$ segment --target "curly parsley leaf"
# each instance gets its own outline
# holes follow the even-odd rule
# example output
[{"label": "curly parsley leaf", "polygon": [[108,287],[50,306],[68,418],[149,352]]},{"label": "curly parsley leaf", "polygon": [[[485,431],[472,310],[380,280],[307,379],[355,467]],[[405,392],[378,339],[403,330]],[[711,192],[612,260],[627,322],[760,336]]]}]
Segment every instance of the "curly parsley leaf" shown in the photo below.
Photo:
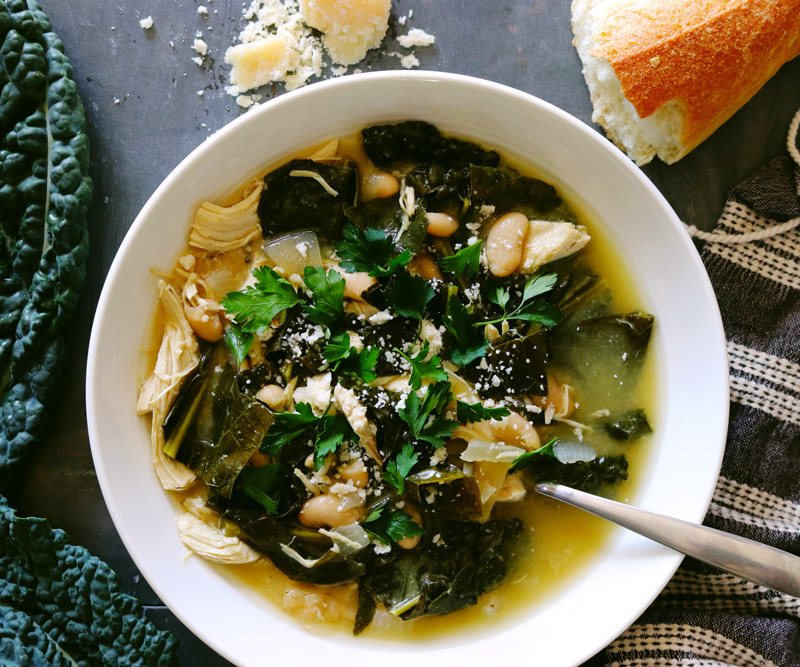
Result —
[{"label": "curly parsley leaf", "polygon": [[224,337],[226,342],[236,358],[237,364],[241,364],[244,360],[251,346],[254,339],[254,334],[243,331],[241,327],[234,322],[230,326],[224,333]]},{"label": "curly parsley leaf", "polygon": [[386,291],[387,302],[399,315],[422,320],[425,307],[434,296],[434,291],[427,280],[417,275],[412,275],[406,271],[398,271]]},{"label": "curly parsley leaf", "polygon": [[403,352],[398,349],[394,350],[400,355],[411,365],[412,369],[409,384],[412,390],[421,389],[423,379],[432,379],[436,381],[445,381],[448,377],[446,372],[442,367],[442,361],[440,357],[433,355],[426,361],[429,353],[429,344],[426,342],[422,349],[415,355],[411,357],[406,356]]},{"label": "curly parsley leaf", "polygon": [[339,413],[334,415],[326,415],[321,418],[318,434],[314,444],[314,464],[315,470],[319,470],[322,466],[328,454],[334,453],[345,439],[355,439],[356,437],[349,423],[343,414]]},{"label": "curly parsley leaf", "polygon": [[554,438],[546,444],[538,449],[528,452],[523,453],[514,460],[511,467],[508,472],[510,474],[526,467],[531,464],[532,460],[536,457],[545,456],[555,457],[553,450],[553,445],[557,442],[558,438]]},{"label": "curly parsley leaf", "polygon": [[276,413],[273,422],[262,441],[260,448],[263,453],[270,455],[276,455],[287,444],[318,424],[321,418],[317,417],[308,403],[296,403],[296,412],[290,413]]},{"label": "curly parsley leaf", "polygon": [[313,295],[313,306],[304,306],[304,310],[311,321],[329,328],[343,319],[344,315],[344,296],[345,282],[343,276],[332,268],[326,273],[324,267],[314,267],[306,266],[304,273],[304,282]]},{"label": "curly parsley leaf", "polygon": [[543,299],[536,298],[551,290],[557,281],[558,277],[556,273],[532,276],[525,284],[521,302],[511,313],[507,313],[507,305],[510,299],[510,293],[506,289],[499,287],[487,295],[489,301],[499,306],[503,311],[503,315],[497,319],[485,322],[475,323],[475,326],[500,323],[505,320],[519,320],[531,322],[537,322],[549,327],[555,326],[563,317],[562,311],[552,304]]},{"label": "curly parsley leaf", "polygon": [[413,390],[407,395],[404,407],[397,410],[398,414],[409,426],[415,438],[429,443],[435,448],[441,447],[457,427],[458,422],[445,418],[442,414],[445,408],[452,398],[450,382],[438,382],[428,386],[426,393],[422,401]]},{"label": "curly parsley leaf", "polygon": [[408,265],[412,258],[411,251],[405,250],[394,258],[394,240],[386,235],[385,229],[366,228],[363,232],[352,223],[348,223],[342,230],[343,240],[336,244],[336,251],[341,260],[340,265],[347,273],[360,272],[368,272],[370,276],[378,278],[390,276],[397,268]]},{"label": "curly parsley leaf", "polygon": [[401,510],[395,509],[385,515],[383,508],[373,513],[361,524],[372,536],[387,545],[408,538],[416,537],[423,534],[422,528],[415,522],[411,516]]},{"label": "curly parsley leaf", "polygon": [[386,464],[383,473],[383,479],[396,488],[401,495],[404,491],[405,485],[405,480],[413,467],[419,461],[419,453],[415,452],[411,444],[405,443],[395,458],[395,459]]},{"label": "curly parsley leaf", "polygon": [[465,246],[453,255],[441,258],[438,263],[441,268],[445,271],[469,278],[477,274],[480,269],[480,255],[483,242],[479,241],[471,246]]},{"label": "curly parsley leaf", "polygon": [[468,312],[456,295],[451,295],[448,301],[447,313],[442,320],[445,327],[454,337],[456,345],[451,354],[451,361],[459,366],[464,366],[485,355],[487,351],[488,344],[481,332],[473,327]]},{"label": "curly parsley leaf", "polygon": [[472,404],[457,400],[457,420],[462,423],[471,422],[479,422],[487,420],[499,420],[511,414],[510,410],[505,407],[487,408],[480,402]]},{"label": "curly parsley leaf", "polygon": [[359,351],[350,345],[350,336],[346,332],[333,337],[323,351],[323,356],[331,364],[334,371],[339,369],[343,372],[355,375],[368,383],[375,379],[377,375],[374,370],[380,354],[379,348],[368,347]]},{"label": "curly parsley leaf", "polygon": [[278,483],[281,475],[281,464],[269,464],[261,466],[246,466],[241,472],[238,479],[241,490],[252,499],[262,505],[269,514],[276,514],[279,495]]},{"label": "curly parsley leaf", "polygon": [[255,334],[268,328],[275,317],[285,310],[303,301],[291,284],[269,267],[262,266],[252,272],[256,279],[255,284],[242,291],[228,293],[224,298],[221,303],[229,315],[233,316],[238,326],[242,332]]}]

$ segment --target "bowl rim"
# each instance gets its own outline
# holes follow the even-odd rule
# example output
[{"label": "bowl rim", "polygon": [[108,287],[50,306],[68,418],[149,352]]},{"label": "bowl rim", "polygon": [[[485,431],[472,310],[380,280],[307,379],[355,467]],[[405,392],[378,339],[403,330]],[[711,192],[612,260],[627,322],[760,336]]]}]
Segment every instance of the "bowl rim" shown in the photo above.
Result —
[{"label": "bowl rim", "polygon": [[[99,435],[95,407],[98,388],[98,352],[103,316],[109,305],[113,286],[120,279],[122,259],[135,243],[157,203],[181,177],[195,169],[198,162],[208,158],[231,136],[250,126],[259,124],[276,109],[294,104],[300,99],[319,96],[333,88],[359,87],[373,81],[390,81],[400,86],[403,81],[427,81],[473,87],[487,93],[513,97],[528,104],[568,125],[585,140],[603,146],[609,157],[629,172],[680,233],[688,261],[700,267],[706,279],[697,286],[698,297],[716,305],[710,317],[714,322],[714,331],[705,331],[706,335],[716,339],[725,369],[725,395],[721,405],[722,440],[716,448],[716,475],[708,479],[695,513],[688,519],[701,524],[711,502],[725,449],[725,434],[728,418],[728,363],[725,348],[726,339],[714,292],[699,255],[675,212],[655,185],[620,151],[588,125],[555,106],[533,95],[505,85],[472,76],[421,70],[413,71],[399,71],[395,70],[357,74],[315,83],[269,100],[232,121],[208,137],[188,154],[168,175],[148,199],[128,230],[116,253],[105,280],[97,305],[89,343],[86,371],[86,404],[88,431],[94,465],[106,505],[115,527],[132,560],[158,596],[179,619],[202,641],[234,663],[240,658],[215,636],[209,636],[199,628],[195,618],[174,602],[173,595],[163,587],[149,565],[141,559],[135,544],[127,529],[123,509],[117,504],[107,473]],[[633,623],[661,592],[683,560],[683,555],[676,553],[662,559],[659,576],[652,579],[652,591],[647,604],[620,617],[617,630],[603,645],[584,653],[575,664],[579,664],[603,648]],[[714,399],[720,403],[721,394]]]}]

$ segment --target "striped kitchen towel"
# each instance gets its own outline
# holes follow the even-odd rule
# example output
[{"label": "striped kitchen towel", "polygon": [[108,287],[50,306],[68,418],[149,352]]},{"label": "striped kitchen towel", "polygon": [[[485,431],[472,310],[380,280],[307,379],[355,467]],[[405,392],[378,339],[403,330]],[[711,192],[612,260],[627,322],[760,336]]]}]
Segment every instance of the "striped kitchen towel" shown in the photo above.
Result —
[{"label": "striped kitchen towel", "polygon": [[[777,158],[732,190],[718,225],[701,254],[722,312],[730,364],[731,408],[727,447],[720,478],[704,524],[735,533],[800,555],[800,226],[800,154],[797,150],[798,113],[790,131],[789,154]],[[688,667],[761,666],[800,667],[800,600],[745,581],[687,558],[661,595],[637,622],[588,664],[633,667],[678,665]],[[776,226],[784,233],[771,235]],[[738,243],[744,234],[749,243]]]}]

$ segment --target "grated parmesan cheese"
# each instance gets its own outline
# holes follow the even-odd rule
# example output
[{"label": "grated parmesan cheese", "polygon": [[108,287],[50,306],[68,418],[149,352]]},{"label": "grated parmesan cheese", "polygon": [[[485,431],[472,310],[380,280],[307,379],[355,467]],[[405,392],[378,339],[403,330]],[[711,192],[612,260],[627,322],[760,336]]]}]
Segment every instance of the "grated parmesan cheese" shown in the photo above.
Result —
[{"label": "grated parmesan cheese", "polygon": [[401,46],[405,48],[420,47],[425,47],[434,44],[435,40],[434,36],[418,28],[415,28],[410,30],[408,34],[399,36],[398,41]]},{"label": "grated parmesan cheese", "polygon": [[[139,21],[140,25],[144,30],[148,30],[152,28],[154,24],[154,20],[153,20],[152,16],[147,16],[147,17]],[[113,25],[112,28],[113,30]]]}]

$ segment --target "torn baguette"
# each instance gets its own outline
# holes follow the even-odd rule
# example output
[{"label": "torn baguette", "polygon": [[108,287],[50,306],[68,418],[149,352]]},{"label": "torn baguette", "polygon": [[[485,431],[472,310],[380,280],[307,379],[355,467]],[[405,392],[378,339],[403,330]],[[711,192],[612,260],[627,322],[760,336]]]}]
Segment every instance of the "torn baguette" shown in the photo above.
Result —
[{"label": "torn baguette", "polygon": [[572,0],[574,44],[581,59],[594,110],[592,120],[603,127],[609,138],[640,166],[649,162],[656,156],[671,164],[689,153],[745,104],[782,65],[800,54],[800,0]]}]

